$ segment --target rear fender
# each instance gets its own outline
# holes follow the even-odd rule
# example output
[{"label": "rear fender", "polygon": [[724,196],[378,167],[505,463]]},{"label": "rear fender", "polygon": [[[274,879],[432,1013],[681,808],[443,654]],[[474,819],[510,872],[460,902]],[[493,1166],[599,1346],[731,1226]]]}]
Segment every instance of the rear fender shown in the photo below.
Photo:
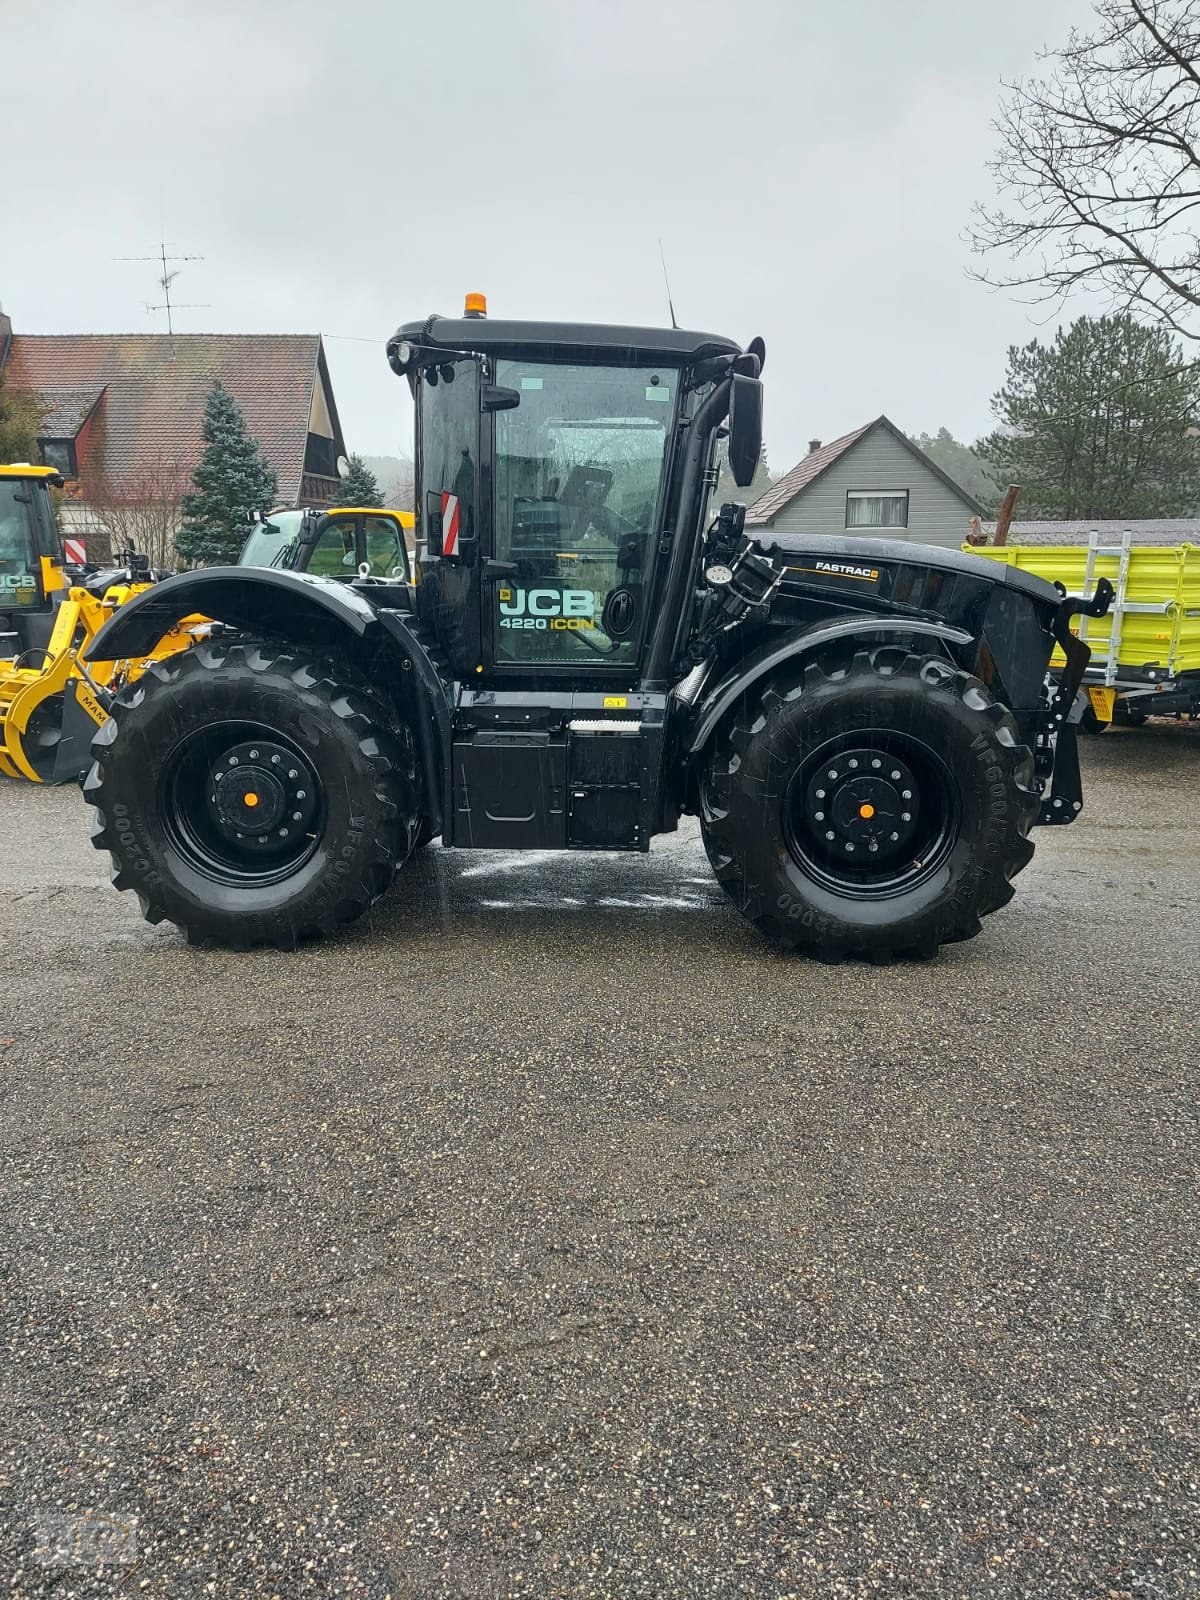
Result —
[{"label": "rear fender", "polygon": [[128,601],[100,628],[85,652],[88,660],[94,662],[149,655],[161,638],[183,618],[199,614],[244,633],[266,633],[289,642],[330,649],[340,631],[359,641],[378,623],[375,610],[347,585],[331,580],[283,570],[245,567],[214,567],[165,579]]},{"label": "rear fender", "polygon": [[745,694],[784,665],[810,655],[833,642],[861,637],[863,642],[914,637],[947,644],[954,660],[958,661],[965,647],[975,648],[976,640],[970,632],[944,623],[922,620],[856,615],[826,620],[800,630],[789,630],[781,639],[771,640],[730,669],[696,705],[687,747],[689,757],[702,753],[726,715]]},{"label": "rear fender", "polygon": [[125,604],[101,627],[85,653],[90,663],[149,655],[167,632],[185,618],[199,615],[241,632],[340,654],[361,670],[378,692],[402,708],[415,702],[414,729],[424,771],[426,800],[436,824],[449,809],[442,803],[448,778],[450,709],[447,690],[411,618],[389,609],[377,609],[347,584],[285,569],[245,567],[209,568],[163,580]]}]

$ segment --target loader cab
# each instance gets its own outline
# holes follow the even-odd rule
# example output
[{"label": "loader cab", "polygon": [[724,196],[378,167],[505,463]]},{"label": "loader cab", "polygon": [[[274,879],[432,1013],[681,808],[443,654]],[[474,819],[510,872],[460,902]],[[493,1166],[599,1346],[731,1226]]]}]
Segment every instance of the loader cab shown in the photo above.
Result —
[{"label": "loader cab", "polygon": [[312,572],[316,575],[353,580],[365,570],[370,577],[405,583],[411,581],[406,535],[413,525],[413,514],[384,509],[340,507],[323,514],[310,508],[276,510],[253,526],[238,559],[238,565]]},{"label": "loader cab", "polygon": [[476,692],[632,686],[664,650],[663,637],[685,594],[681,583],[667,589],[676,546],[694,543],[716,431],[727,410],[703,406],[741,352],[733,342],[676,329],[662,330],[488,321],[470,316],[402,327],[389,346],[389,359],[410,382],[416,406],[418,610],[448,655],[454,674]]},{"label": "loader cab", "polygon": [[51,485],[61,486],[62,478],[51,469],[22,464],[0,467],[0,657],[16,655],[27,649],[43,647],[50,632],[53,591],[62,586],[57,568],[61,566],[61,547],[49,490]]}]

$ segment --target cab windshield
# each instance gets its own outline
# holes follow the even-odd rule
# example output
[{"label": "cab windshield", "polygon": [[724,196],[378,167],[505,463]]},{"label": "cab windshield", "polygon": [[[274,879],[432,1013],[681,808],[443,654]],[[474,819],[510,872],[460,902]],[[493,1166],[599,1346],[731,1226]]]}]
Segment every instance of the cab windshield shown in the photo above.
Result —
[{"label": "cab windshield", "polygon": [[24,480],[0,478],[0,609],[34,608],[39,602],[39,587],[32,529],[33,495],[42,491]]},{"label": "cab windshield", "polygon": [[269,519],[254,526],[238,558],[238,564],[260,567],[278,567],[284,565],[284,560],[298,536],[305,513],[301,510],[286,510],[273,513]]},{"label": "cab windshield", "polygon": [[644,628],[644,582],[652,553],[678,390],[678,369],[575,366],[504,360],[497,363],[497,383],[520,394],[519,405],[496,415],[496,554],[515,567],[515,583],[499,603],[496,638],[500,660],[568,664],[589,657],[617,666],[635,661]]}]

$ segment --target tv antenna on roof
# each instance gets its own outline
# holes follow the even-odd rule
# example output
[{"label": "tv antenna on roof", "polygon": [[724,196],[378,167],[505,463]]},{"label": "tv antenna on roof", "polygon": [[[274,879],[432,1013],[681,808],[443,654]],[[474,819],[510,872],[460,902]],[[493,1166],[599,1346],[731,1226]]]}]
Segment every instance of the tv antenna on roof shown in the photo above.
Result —
[{"label": "tv antenna on roof", "polygon": [[160,243],[159,255],[133,258],[113,258],[119,261],[147,262],[154,261],[161,265],[162,271],[158,281],[164,297],[161,303],[154,305],[146,304],[147,312],[166,311],[168,336],[173,337],[172,311],[180,309],[196,309],[207,308],[209,303],[173,303],[171,297],[171,285],[179,275],[179,269],[171,270],[167,262],[177,262],[203,260],[203,256],[185,255],[166,256],[165,241]]}]

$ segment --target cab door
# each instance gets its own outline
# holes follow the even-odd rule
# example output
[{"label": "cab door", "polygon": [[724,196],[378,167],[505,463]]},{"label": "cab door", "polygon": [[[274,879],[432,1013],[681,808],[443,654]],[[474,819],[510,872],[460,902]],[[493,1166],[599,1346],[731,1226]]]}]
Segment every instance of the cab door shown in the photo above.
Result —
[{"label": "cab door", "polygon": [[481,424],[479,363],[472,358],[461,358],[426,367],[417,380],[417,482],[420,488],[416,512],[416,538],[420,580],[417,586],[419,614],[433,627],[457,677],[473,676],[481,662],[480,589],[483,496],[480,489]]},{"label": "cab door", "polygon": [[520,400],[494,416],[493,475],[495,484],[494,549],[485,570],[488,670],[503,676],[519,672],[570,676],[630,678],[638,668],[647,622],[647,601],[661,522],[661,504],[677,409],[678,369],[497,361],[496,384]]}]

